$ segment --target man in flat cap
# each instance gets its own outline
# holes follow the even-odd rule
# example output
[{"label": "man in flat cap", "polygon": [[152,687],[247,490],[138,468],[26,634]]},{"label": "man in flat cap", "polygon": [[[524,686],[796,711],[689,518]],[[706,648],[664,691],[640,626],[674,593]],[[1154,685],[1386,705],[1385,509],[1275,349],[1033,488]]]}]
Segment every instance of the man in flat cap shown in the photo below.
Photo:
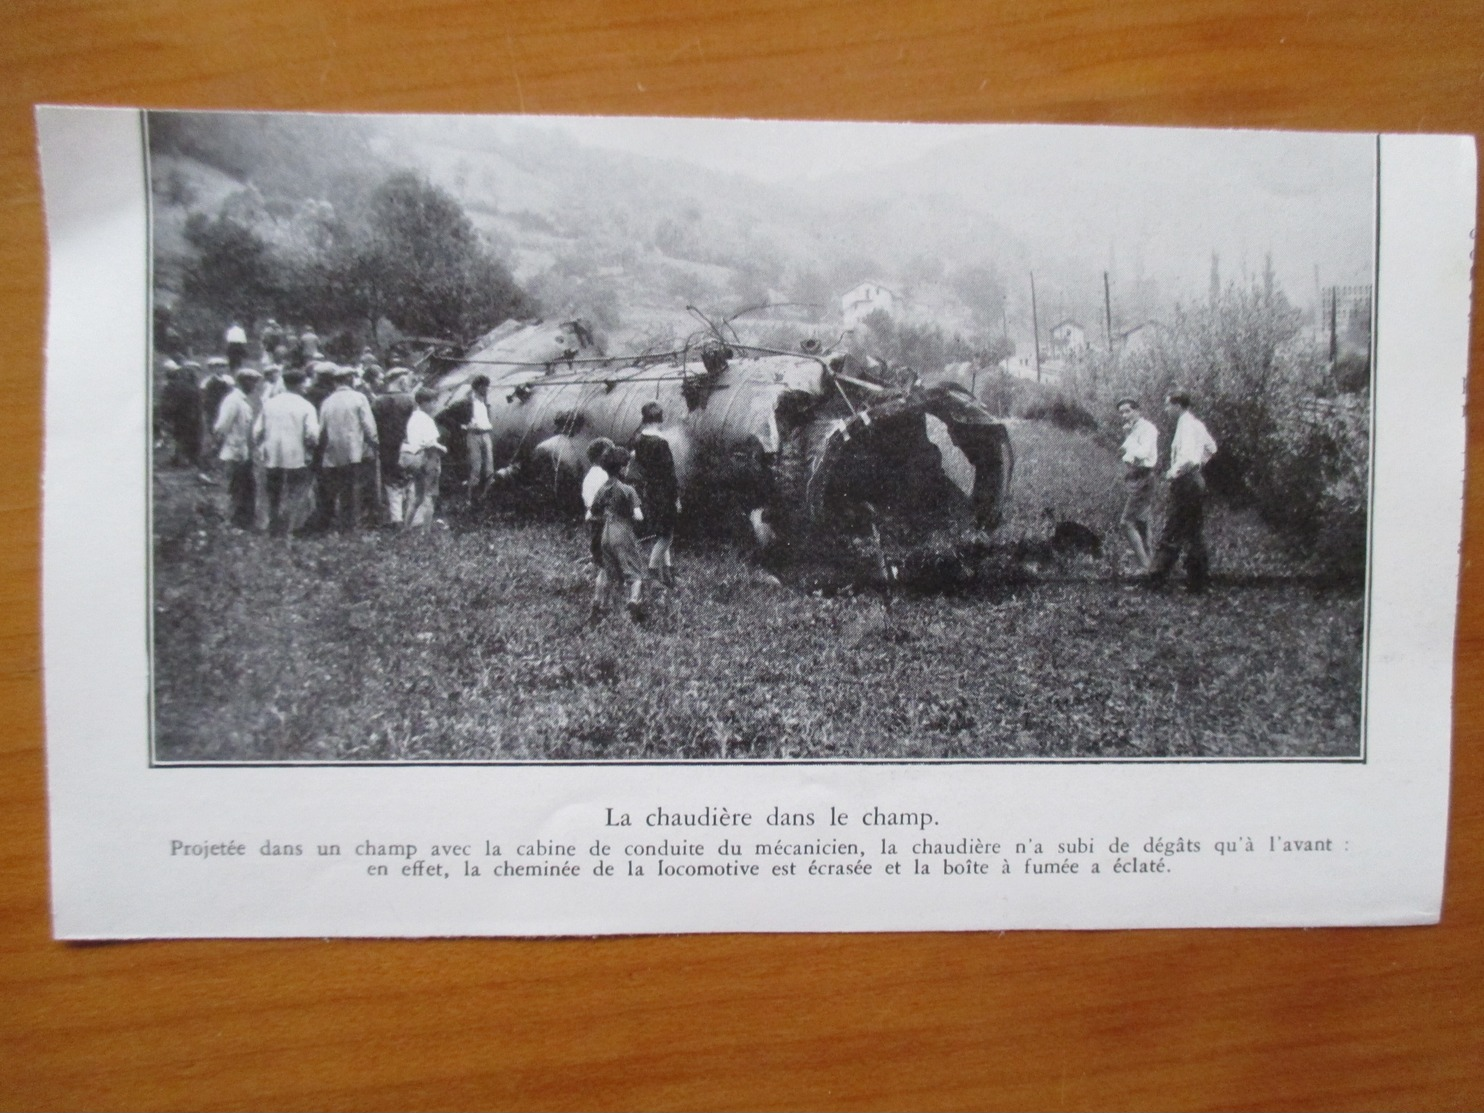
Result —
[{"label": "man in flat cap", "polygon": [[235,385],[222,401],[213,426],[213,432],[220,446],[219,459],[224,462],[227,473],[231,524],[238,529],[249,530],[253,528],[255,516],[255,488],[252,453],[252,429],[256,414],[249,396],[254,392],[261,378],[260,371],[251,367],[244,367],[236,373]]},{"label": "man in flat cap", "polygon": [[412,477],[400,466],[401,449],[406,438],[408,423],[417,406],[412,389],[412,375],[404,369],[393,368],[386,385],[388,390],[373,399],[371,404],[378,435],[379,448],[380,480],[386,503],[386,521],[393,526],[402,526],[406,520]]},{"label": "man in flat cap", "polygon": [[321,489],[326,499],[328,519],[343,531],[353,531],[358,528],[361,510],[363,461],[376,456],[378,447],[377,430],[369,402],[353,385],[356,373],[353,367],[341,367],[334,372],[335,388],[321,405],[319,414],[322,433]]},{"label": "man in flat cap", "polygon": [[631,470],[647,522],[655,539],[647,562],[650,576],[667,586],[674,586],[674,576],[671,550],[679,509],[679,489],[675,463],[671,447],[663,432],[664,410],[658,402],[648,401],[641,408],[641,426],[632,443],[633,460]]},{"label": "man in flat cap", "polygon": [[264,489],[267,503],[268,529],[271,536],[283,537],[303,526],[308,515],[310,493],[313,489],[312,458],[320,437],[319,420],[314,408],[302,395],[306,376],[302,369],[290,368],[282,374],[284,390],[264,402],[254,425],[254,440],[259,449],[265,469]]}]

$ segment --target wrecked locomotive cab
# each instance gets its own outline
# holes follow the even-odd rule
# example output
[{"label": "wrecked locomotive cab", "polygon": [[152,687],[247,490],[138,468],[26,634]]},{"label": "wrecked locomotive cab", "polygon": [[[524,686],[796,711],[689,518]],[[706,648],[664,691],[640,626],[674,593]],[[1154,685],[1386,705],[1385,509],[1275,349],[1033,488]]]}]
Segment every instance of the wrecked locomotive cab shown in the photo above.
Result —
[{"label": "wrecked locomotive cab", "polygon": [[578,512],[588,443],[600,436],[628,445],[639,428],[641,406],[656,400],[666,412],[663,434],[672,446],[686,519],[725,529],[747,525],[756,547],[792,548],[867,530],[891,547],[906,547],[935,529],[969,525],[991,530],[1001,518],[1014,463],[1006,427],[957,384],[894,389],[853,374],[845,359],[708,342],[703,348],[620,361],[603,357],[582,325],[519,325],[507,321],[439,380],[442,414],[457,415],[474,376],[483,372],[492,381],[488,394],[496,466],[547,505]]}]

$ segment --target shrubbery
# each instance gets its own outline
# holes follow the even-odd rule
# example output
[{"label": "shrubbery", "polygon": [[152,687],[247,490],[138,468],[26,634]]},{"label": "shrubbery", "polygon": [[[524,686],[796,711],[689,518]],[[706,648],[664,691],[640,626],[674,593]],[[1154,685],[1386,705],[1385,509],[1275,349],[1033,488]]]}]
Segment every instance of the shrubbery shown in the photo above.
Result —
[{"label": "shrubbery", "polygon": [[1365,396],[1351,396],[1338,400],[1312,400],[1291,406],[1278,416],[1268,440],[1270,457],[1258,480],[1257,501],[1266,518],[1317,559],[1324,573],[1341,580],[1359,580],[1364,574],[1367,534],[1369,459],[1369,415]]},{"label": "shrubbery", "polygon": [[1049,400],[1033,402],[1024,409],[1023,416],[1029,419],[1047,421],[1061,429],[1071,432],[1097,432],[1100,424],[1088,410],[1078,403],[1059,394],[1054,394]]},{"label": "shrubbery", "polygon": [[878,309],[865,316],[863,326],[847,339],[845,349],[863,359],[870,358],[882,363],[881,378],[894,385],[908,386],[915,378],[935,376],[951,364],[968,362],[989,369],[1013,353],[1013,344],[1001,337],[985,334],[967,336],[950,333],[937,324],[900,322],[883,310]]},{"label": "shrubbery", "polygon": [[1332,575],[1351,577],[1364,571],[1369,451],[1366,379],[1370,365],[1363,357],[1347,356],[1332,368],[1322,347],[1303,334],[1301,316],[1270,276],[1245,286],[1231,285],[1206,302],[1178,308],[1149,345],[1134,353],[1087,352],[1072,362],[1062,377],[1061,393],[1116,431],[1115,402],[1125,394],[1141,399],[1146,416],[1164,425],[1162,442],[1166,447],[1172,431],[1160,405],[1170,390],[1183,389],[1192,395],[1195,412],[1207,425],[1221,448],[1206,472],[1213,493],[1239,504],[1251,504],[1300,551],[1315,558]]}]

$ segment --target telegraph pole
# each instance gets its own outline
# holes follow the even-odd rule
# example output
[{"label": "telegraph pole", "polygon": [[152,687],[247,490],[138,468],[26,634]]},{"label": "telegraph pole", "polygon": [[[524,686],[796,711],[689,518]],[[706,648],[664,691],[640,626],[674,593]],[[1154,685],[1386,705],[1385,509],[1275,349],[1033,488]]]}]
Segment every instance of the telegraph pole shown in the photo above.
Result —
[{"label": "telegraph pole", "polygon": [[1111,319],[1111,301],[1109,279],[1109,272],[1105,270],[1103,274],[1103,279],[1105,298],[1105,323],[1107,346],[1110,353],[1113,349],[1113,337]]},{"label": "telegraph pole", "polygon": [[1330,289],[1329,340],[1329,360],[1332,365],[1337,361],[1338,350],[1337,339],[1337,311],[1338,287],[1333,285]]},{"label": "telegraph pole", "polygon": [[1031,302],[1033,321],[1033,344],[1035,373],[1037,382],[1041,382],[1041,369],[1039,343],[1039,333],[1036,290],[1033,270],[1030,275]]}]

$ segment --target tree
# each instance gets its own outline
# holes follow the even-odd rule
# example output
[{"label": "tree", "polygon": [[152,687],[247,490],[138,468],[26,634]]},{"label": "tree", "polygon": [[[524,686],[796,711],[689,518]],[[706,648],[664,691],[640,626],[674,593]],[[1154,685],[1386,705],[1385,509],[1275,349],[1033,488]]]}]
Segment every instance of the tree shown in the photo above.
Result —
[{"label": "tree", "polygon": [[1366,459],[1366,429],[1350,420],[1350,412],[1326,409],[1315,401],[1325,382],[1326,366],[1322,350],[1301,335],[1302,314],[1291,305],[1274,276],[1263,275],[1244,285],[1230,284],[1189,306],[1177,306],[1150,346],[1136,352],[1088,352],[1070,368],[1062,383],[1094,414],[1109,414],[1118,396],[1128,394],[1155,405],[1174,389],[1186,389],[1221,447],[1204,473],[1214,492],[1251,504],[1300,549],[1312,550],[1331,523],[1339,523],[1337,553],[1325,557],[1337,566],[1355,563],[1355,536],[1364,540],[1364,495],[1364,473],[1353,461]]},{"label": "tree", "polygon": [[940,372],[949,364],[968,361],[984,367],[991,366],[1001,358],[1004,345],[998,341],[975,345],[961,336],[947,334],[940,326],[930,323],[897,322],[888,312],[877,308],[863,319],[864,332],[850,345],[855,354],[883,359],[890,370],[887,376],[894,385],[907,386],[917,374],[927,376]]},{"label": "tree", "polygon": [[252,316],[272,305],[281,293],[281,275],[267,243],[254,229],[226,215],[210,219],[197,212],[187,220],[183,234],[195,253],[184,267],[183,292],[188,300],[225,318],[235,315]]},{"label": "tree", "polygon": [[345,309],[373,324],[384,316],[404,332],[458,339],[479,335],[509,317],[526,313],[532,306],[504,265],[493,257],[460,204],[448,193],[412,172],[398,172],[385,179],[369,198],[363,222],[336,246],[329,265]]}]

